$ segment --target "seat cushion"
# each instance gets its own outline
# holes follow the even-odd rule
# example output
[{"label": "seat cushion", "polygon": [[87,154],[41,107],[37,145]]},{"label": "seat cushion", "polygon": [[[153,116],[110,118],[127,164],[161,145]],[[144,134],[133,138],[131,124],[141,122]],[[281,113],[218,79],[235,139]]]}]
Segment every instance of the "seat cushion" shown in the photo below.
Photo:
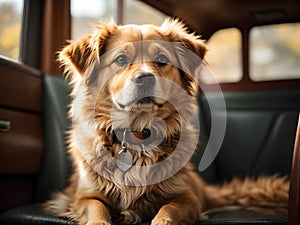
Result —
[{"label": "seat cushion", "polygon": [[30,205],[22,207],[20,207],[8,210],[0,214],[0,224],[13,225],[76,225],[76,223],[70,221],[65,219],[60,218],[50,215],[43,211],[41,207],[40,206],[36,204],[37,205]]},{"label": "seat cushion", "polygon": [[196,224],[199,225],[218,225],[241,224],[245,225],[249,224],[261,225],[266,224],[287,225],[287,218],[284,218],[276,216],[271,216],[263,214],[250,211],[242,210],[233,210],[229,211],[225,211],[216,213],[211,215],[208,220],[200,221]]},{"label": "seat cushion", "polygon": [[[48,214],[43,211],[39,205],[30,205],[26,206],[13,209],[3,212],[0,216],[0,224],[11,225],[77,225],[74,222],[61,218],[56,217]],[[263,214],[247,211],[243,211],[238,210],[232,211],[219,212],[212,215],[210,217],[208,220],[200,221],[196,225],[202,225],[241,224],[247,225],[248,224],[262,225],[264,224],[283,225],[287,225],[287,220],[288,219],[274,216],[268,216]],[[146,222],[138,225],[149,225],[151,224]]]}]

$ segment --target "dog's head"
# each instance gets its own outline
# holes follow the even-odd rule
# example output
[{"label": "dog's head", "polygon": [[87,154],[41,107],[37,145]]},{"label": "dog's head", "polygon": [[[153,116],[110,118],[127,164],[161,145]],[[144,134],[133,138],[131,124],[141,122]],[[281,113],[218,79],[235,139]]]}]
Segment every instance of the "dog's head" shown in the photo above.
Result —
[{"label": "dog's head", "polygon": [[[187,94],[192,95],[196,93],[198,86],[193,78],[196,68],[200,65],[206,51],[206,47],[204,43],[198,36],[188,33],[184,25],[176,20],[166,20],[160,28],[150,25],[138,26],[134,25],[118,26],[114,23],[104,23],[97,25],[96,29],[94,34],[81,39],[76,42],[72,42],[61,51],[59,59],[65,67],[68,72],[72,76],[73,82],[78,83],[83,79],[89,80],[89,85],[105,74],[104,70],[111,72],[110,78],[107,84],[107,92],[112,102],[119,110],[144,112],[157,111],[163,108],[168,99],[177,94],[176,84],[187,92]],[[102,72],[92,72],[89,69],[95,62]]]},{"label": "dog's head", "polygon": [[[74,96],[78,92],[85,93],[77,107],[81,107],[79,120],[94,121],[97,133],[102,142],[103,146],[112,146],[114,136],[118,130],[129,128],[135,131],[138,137],[143,136],[140,132],[150,131],[150,136],[154,133],[161,137],[160,141],[167,140],[175,145],[183,126],[187,127],[187,121],[191,120],[196,110],[195,94],[198,86],[195,77],[196,71],[202,63],[206,50],[205,42],[194,34],[189,33],[182,23],[177,20],[168,19],[159,27],[148,25],[132,25],[118,26],[114,23],[101,23],[97,25],[94,33],[75,42],[70,42],[60,53],[59,58],[74,84]],[[120,150],[120,146],[111,152],[117,154]],[[142,138],[147,139],[149,133]],[[193,139],[193,134],[188,136]],[[173,137],[176,141],[170,141]]]}]

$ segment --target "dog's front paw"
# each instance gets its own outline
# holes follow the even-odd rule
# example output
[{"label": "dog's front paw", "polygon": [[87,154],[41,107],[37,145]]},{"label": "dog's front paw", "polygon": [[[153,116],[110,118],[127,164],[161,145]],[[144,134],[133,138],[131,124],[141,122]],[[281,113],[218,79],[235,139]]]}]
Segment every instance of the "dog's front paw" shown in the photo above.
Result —
[{"label": "dog's front paw", "polygon": [[154,218],[151,223],[151,225],[178,225],[176,222],[175,224],[171,218],[166,218],[158,219]]}]

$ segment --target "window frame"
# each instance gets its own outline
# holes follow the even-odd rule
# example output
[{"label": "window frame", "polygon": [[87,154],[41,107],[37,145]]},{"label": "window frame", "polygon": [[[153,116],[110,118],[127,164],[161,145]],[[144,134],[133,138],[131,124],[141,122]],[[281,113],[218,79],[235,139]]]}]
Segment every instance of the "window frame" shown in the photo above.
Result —
[{"label": "window frame", "polygon": [[41,14],[42,8],[43,5],[41,1],[35,2],[35,4],[29,0],[24,0],[24,4],[21,33],[20,50],[19,59],[20,63],[25,64],[34,68],[39,68],[39,59],[41,39],[41,32],[42,20],[37,20],[34,18],[39,18]]},{"label": "window frame", "polygon": [[249,76],[250,54],[250,30],[254,27],[264,25],[275,25],[277,24],[299,22],[299,21],[288,20],[276,22],[251,24],[246,24],[242,27],[237,25],[238,26],[233,25],[229,27],[223,26],[225,27],[220,27],[204,37],[208,40],[213,34],[219,30],[227,28],[234,27],[238,28],[241,32],[242,38],[242,78],[239,82],[233,83],[207,84],[203,83],[206,91],[211,92],[215,91],[219,88],[226,92],[247,91],[265,91],[280,90],[284,90],[299,89],[300,85],[300,79],[280,80],[257,81],[253,81]]}]

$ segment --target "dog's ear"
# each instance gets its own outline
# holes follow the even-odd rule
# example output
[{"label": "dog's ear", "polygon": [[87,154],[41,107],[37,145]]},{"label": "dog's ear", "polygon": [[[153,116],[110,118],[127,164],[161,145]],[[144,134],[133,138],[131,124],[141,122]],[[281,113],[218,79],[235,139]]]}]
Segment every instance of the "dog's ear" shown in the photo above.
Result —
[{"label": "dog's ear", "polygon": [[163,34],[171,41],[181,45],[195,54],[202,60],[204,59],[205,54],[207,50],[207,47],[204,40],[202,40],[200,36],[199,36],[194,33],[190,33],[185,25],[177,19],[173,20],[169,18],[164,21],[160,28]]},{"label": "dog's ear", "polygon": [[117,29],[117,26],[113,21],[109,23],[101,23],[95,26],[95,30],[93,34],[75,41],[70,41],[67,46],[64,47],[59,53],[58,59],[61,63],[66,73],[71,76],[71,79],[77,76],[83,76],[88,67],[96,60],[99,60],[100,56],[102,52],[101,52],[108,37]]},{"label": "dog's ear", "polygon": [[183,78],[184,81],[188,87],[190,93],[193,94],[197,93],[197,88],[198,86],[196,82],[197,79],[196,70],[200,67],[204,60],[206,51],[207,51],[207,46],[204,40],[201,39],[200,36],[193,34],[195,33],[190,33],[185,25],[178,20],[167,19],[160,28],[162,30],[163,34],[167,36],[169,41],[176,43],[175,48],[176,54],[178,58],[178,66],[185,75]]}]

